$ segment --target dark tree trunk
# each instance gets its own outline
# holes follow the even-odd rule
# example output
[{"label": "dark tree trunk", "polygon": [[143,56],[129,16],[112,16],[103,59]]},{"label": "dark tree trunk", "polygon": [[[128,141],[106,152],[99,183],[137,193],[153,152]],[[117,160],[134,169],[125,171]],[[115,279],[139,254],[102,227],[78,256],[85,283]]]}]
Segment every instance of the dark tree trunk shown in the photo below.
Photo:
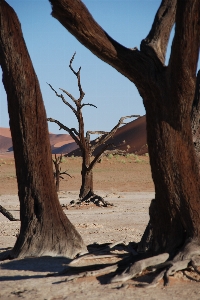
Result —
[{"label": "dark tree trunk", "polygon": [[82,182],[80,190],[79,198],[81,199],[85,199],[90,197],[94,194],[93,189],[93,170],[89,168],[90,164],[90,153],[88,148],[86,151],[82,151],[85,153],[83,153],[82,170],[81,169]]},{"label": "dark tree trunk", "polygon": [[59,192],[60,184],[60,176],[59,172],[57,173],[56,174],[56,191]]},{"label": "dark tree trunk", "polygon": [[[137,87],[143,99],[146,110],[148,146],[153,179],[155,186],[155,198],[150,207],[150,222],[142,241],[144,245],[149,241],[148,229],[151,236],[150,250],[156,253],[164,251],[174,252],[179,247],[189,238],[193,239],[200,243],[200,191],[199,172],[192,138],[191,123],[191,112],[195,89],[196,71],[200,41],[200,6],[198,0],[162,0],[151,29],[146,39],[142,41],[140,51],[136,48],[128,49],[115,41],[99,26],[90,14],[84,4],[79,0],[50,0],[52,7],[52,15],[60,21],[76,38],[96,55],[115,68],[133,82]],[[175,21],[175,34],[168,66],[165,66],[165,58],[170,32]]]},{"label": "dark tree trunk", "polygon": [[28,256],[55,255],[63,255],[69,257],[73,257],[85,247],[81,237],[65,215],[60,205],[57,195],[53,176],[52,161],[46,115],[38,80],[34,71],[22,34],[19,22],[13,9],[4,1],[0,0],[0,62],[3,72],[3,81],[7,95],[11,130],[14,152],[20,204],[20,214],[21,224],[20,233],[15,245],[10,255],[10,258]]},{"label": "dark tree trunk", "polygon": [[[191,126],[191,111],[192,105],[195,95],[196,76],[195,76],[198,57],[200,28],[199,26],[200,12],[198,0],[194,3],[192,9],[188,1],[178,1],[176,20],[176,29],[169,66],[160,71],[157,80],[152,81],[152,87],[149,95],[144,95],[145,104],[147,115],[147,138],[153,179],[155,186],[155,199],[150,207],[150,222],[152,230],[152,243],[151,248],[154,252],[169,251],[175,250],[187,240],[190,238],[200,242],[200,220],[199,216],[200,206],[200,183],[199,170],[193,144]],[[193,24],[187,21],[193,19]],[[191,45],[193,45],[192,50],[191,54]]]},{"label": "dark tree trunk", "polygon": [[196,88],[195,95],[192,107],[191,118],[191,122],[193,141],[195,150],[197,158],[197,162],[200,169],[200,71],[198,71],[196,83]]},{"label": "dark tree trunk", "polygon": [[[200,212],[200,191],[199,170],[196,162],[194,149],[192,141],[190,115],[188,114],[181,118],[176,115],[176,122],[172,122],[175,112],[179,111],[169,90],[166,90],[167,99],[172,99],[171,105],[169,104],[167,111],[164,105],[160,105],[161,99],[160,97],[153,110],[152,107],[146,106],[147,112],[147,132],[149,153],[153,180],[155,185],[155,198],[152,202],[149,210],[151,233],[151,244],[147,246],[154,252],[162,252],[164,251],[171,252],[179,247],[189,238],[195,238],[199,239],[199,232],[200,227],[198,210]],[[178,117],[180,122],[177,122]]]},{"label": "dark tree trunk", "polygon": [[55,179],[56,191],[59,192],[60,180],[60,168],[58,163],[56,162],[54,163],[55,169],[54,175]]}]

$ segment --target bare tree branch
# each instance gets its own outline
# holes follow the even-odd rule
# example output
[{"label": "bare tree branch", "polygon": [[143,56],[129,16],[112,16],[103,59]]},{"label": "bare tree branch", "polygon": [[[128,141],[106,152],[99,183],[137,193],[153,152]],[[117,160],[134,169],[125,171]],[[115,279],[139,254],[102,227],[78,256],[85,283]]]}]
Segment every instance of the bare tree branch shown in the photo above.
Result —
[{"label": "bare tree branch", "polygon": [[[196,71],[198,59],[200,43],[200,23],[199,18],[195,17],[200,15],[200,6],[198,0],[190,1],[184,1],[178,0],[177,4],[176,23],[175,34],[172,46],[171,54],[169,62],[169,66],[168,70],[171,77],[170,88],[175,91],[174,93],[174,99],[170,99],[178,104],[180,110],[177,110],[177,114],[181,115],[182,119],[183,117],[182,113],[183,109],[182,105],[184,105],[184,111],[187,111],[186,104],[191,111],[191,101],[183,102],[181,106],[177,101],[177,93],[180,93],[180,87],[181,89],[181,94],[185,95],[188,99],[193,100],[194,96],[188,91],[195,91],[196,77]],[[180,86],[180,81],[186,82]]]},{"label": "bare tree branch", "polygon": [[141,43],[141,51],[142,51],[150,55],[152,55],[152,50],[164,65],[165,59],[166,51],[170,35],[171,30],[175,20],[175,16],[176,10],[177,0],[162,0],[161,4],[157,12],[151,29],[148,35]]},{"label": "bare tree branch", "polygon": [[131,115],[129,116],[121,117],[117,124],[116,124],[110,132],[105,135],[103,135],[103,136],[99,138],[98,142],[91,147],[91,152],[92,152],[99,146],[105,143],[108,139],[112,137],[120,126],[121,125],[122,125],[124,120],[128,118],[138,118],[141,116],[139,115]]},{"label": "bare tree branch", "polygon": [[[70,61],[69,67],[76,77],[78,74],[79,73],[75,71],[72,66],[72,63],[75,57],[76,53],[77,52],[75,52],[72,57]],[[80,71],[80,68],[79,69]]]},{"label": "bare tree branch", "polygon": [[101,59],[111,65],[121,73],[132,81],[136,83],[140,84],[141,78],[143,78],[143,71],[142,64],[145,64],[145,60],[143,54],[135,48],[129,49],[123,46],[110,37],[99,25],[94,19],[82,1],[78,0],[49,0],[52,6],[52,16],[55,18],[86,47]]},{"label": "bare tree branch", "polygon": [[[53,88],[51,84],[47,83],[54,92],[55,92],[56,96],[61,98],[64,103],[65,104],[73,111],[76,116],[77,116],[77,112],[71,104],[67,102],[62,94],[58,94],[56,90]],[[64,92],[76,103],[76,99],[70,94],[64,90],[62,89],[60,89]]]},{"label": "bare tree branch", "polygon": [[80,104],[85,95],[85,93],[83,92],[80,80],[80,76],[81,66],[78,71],[79,72],[75,72],[75,71],[72,66],[72,63],[76,54],[76,52],[75,52],[70,61],[69,68],[70,66],[70,68],[77,78],[78,82],[78,86],[80,94],[80,96],[78,100],[77,100],[79,103]]},{"label": "bare tree branch", "polygon": [[[67,170],[64,171],[59,173],[61,174],[59,175],[66,175],[70,177],[71,179],[72,177],[68,172],[67,174]],[[60,176],[63,180],[64,178]]]},{"label": "bare tree branch", "polygon": [[85,106],[92,106],[96,108],[97,108],[97,106],[93,104],[87,103],[88,104],[83,104],[81,105],[81,109]]},{"label": "bare tree branch", "polygon": [[67,94],[68,97],[76,104],[77,104],[77,100],[68,92],[65,90],[61,88],[58,88],[62,91],[66,94]]},{"label": "bare tree branch", "polygon": [[94,134],[103,135],[108,134],[111,132],[101,131],[87,131],[88,134]]},{"label": "bare tree branch", "polygon": [[78,136],[79,136],[79,132],[74,128],[71,128],[71,132],[72,131]]},{"label": "bare tree branch", "polygon": [[94,158],[92,162],[90,164],[88,170],[92,170],[96,163],[100,160],[103,155],[105,151],[111,144],[106,144]]},{"label": "bare tree branch", "polygon": [[11,221],[19,221],[19,219],[14,218],[12,214],[2,206],[0,204],[0,213],[1,213],[7,218]]},{"label": "bare tree branch", "polygon": [[77,133],[76,129],[74,128],[71,129],[64,125],[59,121],[55,119],[51,118],[47,118],[47,121],[56,123],[57,124],[60,126],[60,129],[63,129],[69,133],[70,135],[75,141],[80,148],[81,148],[80,140],[78,138],[74,133],[75,132]]}]

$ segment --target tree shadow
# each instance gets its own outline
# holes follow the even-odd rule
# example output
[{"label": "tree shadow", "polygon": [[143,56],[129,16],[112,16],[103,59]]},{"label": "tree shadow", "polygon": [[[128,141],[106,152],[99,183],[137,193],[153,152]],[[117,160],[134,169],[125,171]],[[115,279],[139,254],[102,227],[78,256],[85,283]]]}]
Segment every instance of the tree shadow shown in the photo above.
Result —
[{"label": "tree shadow", "polygon": [[5,281],[14,281],[21,280],[34,279],[38,279],[43,278],[46,276],[44,275],[32,275],[30,276],[26,275],[20,276],[22,275],[15,275],[13,276],[1,276],[0,278],[0,282]]},{"label": "tree shadow", "polygon": [[71,260],[65,257],[58,257],[44,256],[42,257],[32,257],[21,259],[12,260],[1,263],[1,269],[8,270],[31,271],[34,272],[45,272],[43,273],[50,272],[61,272],[65,267]]}]

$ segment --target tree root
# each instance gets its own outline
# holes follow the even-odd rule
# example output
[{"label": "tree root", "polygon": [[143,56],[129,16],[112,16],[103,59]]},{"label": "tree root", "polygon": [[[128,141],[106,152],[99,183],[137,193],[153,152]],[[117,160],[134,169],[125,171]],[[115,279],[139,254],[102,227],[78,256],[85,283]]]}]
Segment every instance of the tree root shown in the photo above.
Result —
[{"label": "tree root", "polygon": [[0,253],[0,261],[9,260],[13,259],[12,258],[11,254],[11,250],[6,250],[8,251],[4,251]]},{"label": "tree root", "polygon": [[2,206],[0,204],[0,212],[7,218],[11,221],[19,221],[19,219],[14,218],[13,215]]},{"label": "tree root", "polygon": [[[157,285],[161,279],[164,279],[164,285],[169,285],[169,277],[174,275],[177,271],[183,271],[186,276],[191,279],[190,275],[186,275],[185,270],[187,270],[190,265],[196,273],[200,275],[200,271],[196,268],[200,265],[200,245],[194,241],[190,241],[185,244],[182,250],[180,250],[173,260],[168,261],[169,255],[168,253],[164,253],[153,257],[146,258],[136,262],[124,271],[119,275],[115,275],[111,280],[111,282],[124,282],[133,278],[138,277],[143,271],[147,270],[152,272],[157,270],[162,269],[162,270],[155,278],[150,284],[142,283],[136,284],[137,286],[146,287],[153,287]],[[192,280],[200,281],[196,279]]]},{"label": "tree root", "polygon": [[136,262],[132,265],[123,271],[123,273],[112,278],[111,281],[112,283],[117,282],[124,282],[137,276],[141,274],[143,270],[144,270],[151,266],[159,264],[165,261],[169,258],[169,254],[168,253],[164,253],[156,256],[144,259]]},{"label": "tree root", "polygon": [[106,207],[113,206],[113,204],[108,202],[109,201],[104,200],[104,198],[100,196],[95,194],[92,194],[88,197],[80,198],[77,200],[76,201],[74,200],[71,201],[70,204],[71,207],[79,206],[80,207],[82,205],[90,205],[88,204],[92,203],[99,207]]},{"label": "tree root", "polygon": [[[136,252],[130,243],[127,245],[123,242],[111,244],[100,245],[92,247],[94,245],[88,245],[89,253],[81,256],[73,260],[68,264],[66,269],[59,273],[49,274],[49,276],[62,275],[68,276],[65,281],[73,280],[81,277],[96,276],[107,276],[107,282],[112,283],[110,284],[122,283],[121,286],[117,286],[117,288],[126,287],[126,288],[130,285],[147,288],[156,287],[163,278],[164,282],[164,285],[168,285],[170,276],[173,276],[177,271],[182,271],[184,276],[185,276],[191,280],[200,281],[200,272],[198,268],[200,265],[200,245],[194,241],[189,241],[178,253],[172,260],[168,260],[170,255],[167,253],[160,254],[149,258],[146,254],[140,254]],[[137,281],[139,277],[144,275],[154,277],[150,283]],[[196,277],[191,275],[191,273],[195,273]],[[130,279],[134,279],[135,280],[130,283]]]},{"label": "tree root", "polygon": [[[60,272],[56,273],[50,273],[46,276],[58,276],[67,275],[70,280],[81,277],[88,276],[95,276],[112,272],[116,271],[118,268],[118,262],[126,261],[126,259],[133,255],[137,254],[132,247],[132,243],[126,244],[122,241],[115,243],[110,243],[102,245],[97,244],[93,244],[88,246],[88,253],[81,255],[74,259],[69,263],[65,269]],[[68,279],[65,280],[68,281]]]}]

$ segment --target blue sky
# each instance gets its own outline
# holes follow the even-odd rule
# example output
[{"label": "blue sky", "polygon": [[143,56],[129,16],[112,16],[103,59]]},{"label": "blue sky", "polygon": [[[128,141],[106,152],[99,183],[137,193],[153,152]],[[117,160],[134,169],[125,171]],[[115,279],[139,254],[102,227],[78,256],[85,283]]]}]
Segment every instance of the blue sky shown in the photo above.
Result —
[{"label": "blue sky", "polygon": [[[81,66],[81,79],[82,87],[86,95],[85,94],[84,103],[93,103],[98,109],[87,106],[83,108],[84,117],[86,130],[110,130],[118,121],[120,117],[132,114],[137,114],[144,115],[145,112],[142,101],[133,83],[119,73],[114,69],[96,57],[76,40],[59,22],[50,15],[51,11],[51,7],[48,0],[6,0],[15,10],[21,23],[24,36],[35,70],[39,80],[47,115],[58,120],[69,127],[77,127],[77,121],[73,113],[53,92],[46,83],[50,83],[58,92],[61,87],[78,98],[78,90],[76,78],[70,70],[68,66],[73,53],[77,52],[73,65],[76,70]],[[84,0],[84,2],[95,19],[112,37],[125,46],[130,48],[139,47],[141,40],[146,37],[151,27],[155,14],[160,3],[160,0]],[[7,111],[7,106],[6,95],[2,84],[0,81],[0,127],[9,127],[9,119]],[[56,124],[49,123],[49,131],[55,133],[67,133],[59,129]]]}]

